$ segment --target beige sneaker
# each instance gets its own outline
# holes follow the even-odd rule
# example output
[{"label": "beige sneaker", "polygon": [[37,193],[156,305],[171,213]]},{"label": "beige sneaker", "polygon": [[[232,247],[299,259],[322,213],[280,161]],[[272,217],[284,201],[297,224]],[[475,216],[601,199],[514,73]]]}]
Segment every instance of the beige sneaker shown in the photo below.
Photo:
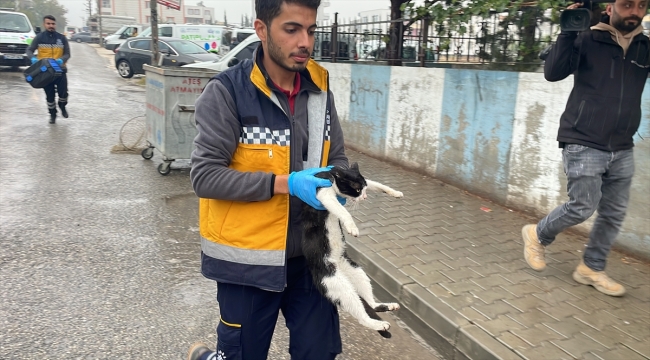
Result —
[{"label": "beige sneaker", "polygon": [[625,288],[620,284],[611,279],[604,271],[595,271],[586,266],[582,260],[573,273],[573,279],[577,282],[586,285],[591,285],[599,291],[607,295],[614,296],[622,296],[625,292]]},{"label": "beige sneaker", "polygon": [[545,247],[541,244],[539,242],[536,230],[537,225],[533,224],[523,226],[522,231],[522,235],[524,242],[524,256],[526,261],[531,268],[537,271],[545,270],[546,264],[544,256]]}]

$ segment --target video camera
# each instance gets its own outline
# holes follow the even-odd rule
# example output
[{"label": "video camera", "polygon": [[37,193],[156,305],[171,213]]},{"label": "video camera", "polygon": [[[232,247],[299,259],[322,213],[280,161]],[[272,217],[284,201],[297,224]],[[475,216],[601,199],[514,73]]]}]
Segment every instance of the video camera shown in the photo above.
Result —
[{"label": "video camera", "polygon": [[[563,31],[575,31],[577,32],[586,30],[590,28],[593,10],[593,5],[599,3],[612,3],[616,0],[583,0],[581,7],[577,9],[565,10],[562,13],[560,19],[560,26]],[[581,2],[580,0],[575,2]]]}]

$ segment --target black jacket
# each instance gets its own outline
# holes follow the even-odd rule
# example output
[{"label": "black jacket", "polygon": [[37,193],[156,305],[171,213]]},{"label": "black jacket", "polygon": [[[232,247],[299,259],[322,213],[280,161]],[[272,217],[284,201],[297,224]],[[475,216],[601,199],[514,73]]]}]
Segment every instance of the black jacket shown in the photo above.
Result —
[{"label": "black jacket", "polygon": [[30,58],[34,56],[34,52],[38,50],[37,58],[40,60],[45,58],[62,59],[63,63],[62,67],[65,73],[66,69],[65,63],[70,59],[70,49],[69,44],[65,36],[55,31],[52,32],[48,31],[43,31],[36,36],[26,51],[26,55]]},{"label": "black jacket", "polygon": [[625,56],[622,47],[615,42],[609,32],[596,30],[579,33],[561,33],[546,60],[544,69],[546,81],[560,81],[574,73],[574,86],[561,119],[557,139],[562,147],[565,143],[579,144],[606,151],[615,151],[633,148],[633,136],[639,127],[641,118],[641,97],[650,69],[650,41],[647,36],[640,34],[634,37]]}]

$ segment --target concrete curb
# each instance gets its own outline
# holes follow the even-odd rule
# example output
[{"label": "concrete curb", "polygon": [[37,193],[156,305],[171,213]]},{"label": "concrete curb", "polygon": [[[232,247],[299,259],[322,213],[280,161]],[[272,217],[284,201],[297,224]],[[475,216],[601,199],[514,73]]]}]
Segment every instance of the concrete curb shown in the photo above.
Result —
[{"label": "concrete curb", "polygon": [[355,238],[347,237],[347,252],[351,259],[360,264],[373,282],[373,289],[376,297],[383,301],[400,303],[401,307],[395,314],[448,360],[463,360],[467,359],[476,360],[521,360],[521,357],[480,328],[472,323],[448,305],[436,297],[414,281],[389,262]]}]

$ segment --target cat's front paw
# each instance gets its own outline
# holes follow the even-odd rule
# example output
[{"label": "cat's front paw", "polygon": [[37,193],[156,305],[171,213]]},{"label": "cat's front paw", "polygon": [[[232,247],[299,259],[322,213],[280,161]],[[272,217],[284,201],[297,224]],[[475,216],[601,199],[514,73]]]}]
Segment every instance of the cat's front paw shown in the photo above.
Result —
[{"label": "cat's front paw", "polygon": [[402,192],[390,189],[392,190],[388,192],[388,196],[389,195],[396,198],[400,198],[404,196]]},{"label": "cat's front paw", "polygon": [[354,222],[355,221],[348,221],[344,223],[344,226],[347,232],[353,236],[356,237],[360,236],[359,235],[359,230]]}]

